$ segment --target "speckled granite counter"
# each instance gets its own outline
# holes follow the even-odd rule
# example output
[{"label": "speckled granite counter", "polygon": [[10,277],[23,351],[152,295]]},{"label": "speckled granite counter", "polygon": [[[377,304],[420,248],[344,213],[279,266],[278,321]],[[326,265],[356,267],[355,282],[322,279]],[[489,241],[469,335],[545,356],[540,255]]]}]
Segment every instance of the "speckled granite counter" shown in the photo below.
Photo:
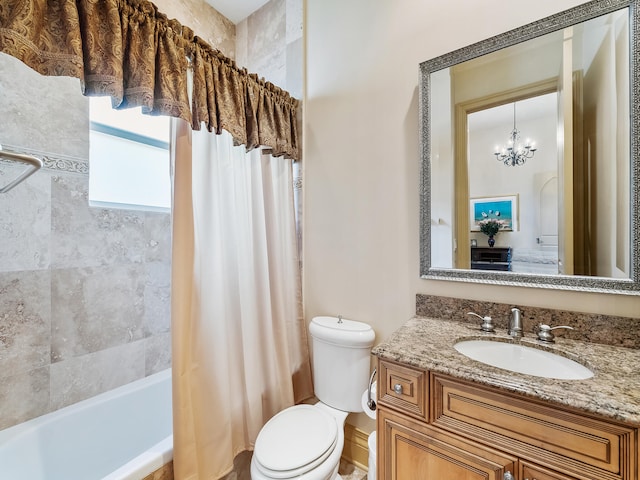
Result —
[{"label": "speckled granite counter", "polygon": [[640,350],[557,338],[555,344],[543,345],[530,334],[521,340],[521,344],[552,351],[577,361],[590,368],[595,376],[586,380],[556,380],[515,373],[487,365],[470,359],[455,350],[453,346],[458,340],[490,338],[512,341],[510,337],[498,330],[495,334],[483,333],[477,325],[437,319],[415,317],[410,320],[385,341],[374,347],[372,353],[380,358],[395,361],[419,368],[441,373],[522,394],[528,396],[598,414],[636,426],[640,426]]}]

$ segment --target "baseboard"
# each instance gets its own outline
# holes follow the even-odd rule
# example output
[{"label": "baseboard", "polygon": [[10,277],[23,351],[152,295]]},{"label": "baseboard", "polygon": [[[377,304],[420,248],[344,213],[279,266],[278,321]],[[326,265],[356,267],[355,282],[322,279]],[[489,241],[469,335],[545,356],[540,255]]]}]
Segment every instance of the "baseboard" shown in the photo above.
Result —
[{"label": "baseboard", "polygon": [[368,471],[368,459],[369,455],[368,446],[368,433],[364,432],[349,424],[345,424],[345,438],[342,458],[348,462],[365,471]]}]

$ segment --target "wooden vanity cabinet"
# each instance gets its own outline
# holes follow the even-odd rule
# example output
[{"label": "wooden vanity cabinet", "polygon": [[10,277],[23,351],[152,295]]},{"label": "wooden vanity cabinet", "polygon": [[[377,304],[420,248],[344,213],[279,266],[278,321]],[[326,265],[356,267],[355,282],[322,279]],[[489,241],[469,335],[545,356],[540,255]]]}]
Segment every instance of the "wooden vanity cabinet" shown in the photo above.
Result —
[{"label": "wooden vanity cabinet", "polygon": [[475,445],[402,415],[393,413],[386,409],[380,409],[378,415],[378,438],[382,438],[383,448],[378,451],[379,458],[378,471],[381,479],[390,480],[417,480],[421,479],[446,480],[504,480],[506,472],[516,472],[517,458],[480,445]]},{"label": "wooden vanity cabinet", "polygon": [[638,480],[637,465],[638,446],[637,429],[602,418],[479,384],[378,359],[378,412],[377,416],[378,446],[378,475],[381,480],[479,480]]}]

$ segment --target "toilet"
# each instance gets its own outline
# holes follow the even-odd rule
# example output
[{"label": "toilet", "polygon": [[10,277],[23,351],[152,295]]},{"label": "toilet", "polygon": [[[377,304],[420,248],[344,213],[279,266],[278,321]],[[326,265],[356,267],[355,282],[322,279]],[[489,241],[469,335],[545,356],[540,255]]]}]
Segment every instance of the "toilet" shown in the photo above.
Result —
[{"label": "toilet", "polygon": [[313,405],[303,404],[290,407],[278,413],[267,422],[259,433],[255,444],[251,465],[251,480],[295,479],[300,480],[341,480],[338,470],[344,443],[344,423],[349,412],[362,412],[361,395],[368,386],[370,363],[370,352],[375,336],[373,329],[367,324],[338,317],[314,317],[310,324],[309,331],[312,338],[314,389],[319,402]]}]

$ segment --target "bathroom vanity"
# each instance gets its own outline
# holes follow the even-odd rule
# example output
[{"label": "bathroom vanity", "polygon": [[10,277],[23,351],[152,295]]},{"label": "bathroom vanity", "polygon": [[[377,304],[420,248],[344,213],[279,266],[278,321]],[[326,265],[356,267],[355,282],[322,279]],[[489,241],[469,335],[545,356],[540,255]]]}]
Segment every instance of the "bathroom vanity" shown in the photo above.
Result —
[{"label": "bathroom vanity", "polygon": [[640,352],[635,349],[560,339],[555,344],[545,345],[530,334],[517,343],[553,352],[577,361],[594,371],[593,378],[578,380],[558,380],[512,372],[472,360],[455,350],[453,345],[461,340],[478,339],[506,342],[515,341],[503,333],[483,333],[473,324],[426,318],[413,318],[372,351],[378,358],[378,412],[377,416],[378,446],[378,476],[385,480],[447,479],[538,480],[638,480],[638,428],[640,424],[640,375],[634,370],[640,363]]}]

